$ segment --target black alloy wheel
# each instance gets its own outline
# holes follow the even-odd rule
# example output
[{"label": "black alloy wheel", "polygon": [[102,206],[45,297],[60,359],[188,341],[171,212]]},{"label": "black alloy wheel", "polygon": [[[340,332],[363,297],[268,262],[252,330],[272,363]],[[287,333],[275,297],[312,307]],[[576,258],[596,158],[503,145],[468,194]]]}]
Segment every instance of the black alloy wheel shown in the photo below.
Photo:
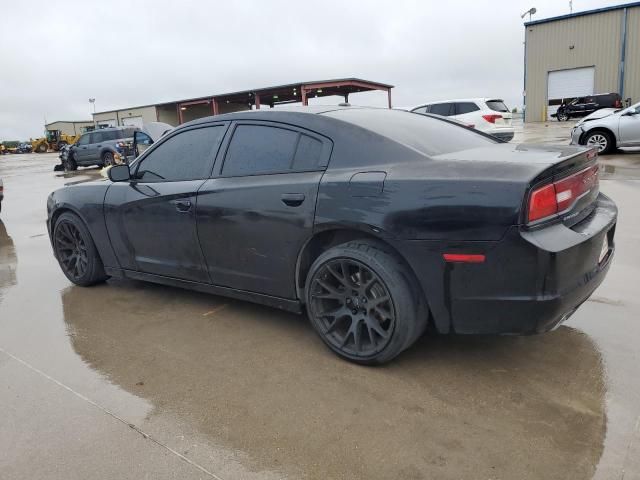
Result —
[{"label": "black alloy wheel", "polygon": [[88,286],[105,281],[108,277],[105,272],[104,267],[89,231],[80,218],[72,212],[64,212],[58,218],[53,229],[53,244],[55,255],[65,276],[76,285]]},{"label": "black alloy wheel", "polygon": [[428,317],[426,303],[412,281],[412,274],[396,254],[377,242],[366,240],[358,240],[333,247],[320,255],[312,265],[307,276],[305,291],[307,313],[314,328],[330,349],[345,359],[362,364],[381,364],[390,360],[414,343],[426,328]]},{"label": "black alloy wheel", "polygon": [[89,262],[88,257],[87,246],[78,228],[73,224],[69,222],[60,222],[57,226],[55,232],[55,237],[56,255],[64,271],[73,282],[82,279],[86,274]]}]

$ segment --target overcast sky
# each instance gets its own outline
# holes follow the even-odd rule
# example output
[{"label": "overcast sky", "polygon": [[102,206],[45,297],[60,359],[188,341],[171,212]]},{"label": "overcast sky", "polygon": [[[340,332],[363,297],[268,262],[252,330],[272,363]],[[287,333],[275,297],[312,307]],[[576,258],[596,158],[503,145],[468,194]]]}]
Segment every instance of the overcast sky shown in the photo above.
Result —
[{"label": "overcast sky", "polygon": [[[569,0],[515,0],[383,1],[325,0],[320,2],[272,0],[198,1],[47,1],[20,0],[3,9],[0,33],[0,141],[42,136],[44,121],[90,119],[89,97],[95,98],[98,111],[302,81],[347,77],[358,77],[395,85],[392,92],[394,106],[406,106],[432,100],[476,96],[499,96],[511,107],[521,105],[524,31],[520,14],[534,5],[538,10],[534,20],[569,13]],[[351,95],[351,103],[384,106],[387,97],[383,92]],[[573,0],[574,12],[625,2],[607,0]],[[342,100],[326,98],[321,103],[334,103]]]}]

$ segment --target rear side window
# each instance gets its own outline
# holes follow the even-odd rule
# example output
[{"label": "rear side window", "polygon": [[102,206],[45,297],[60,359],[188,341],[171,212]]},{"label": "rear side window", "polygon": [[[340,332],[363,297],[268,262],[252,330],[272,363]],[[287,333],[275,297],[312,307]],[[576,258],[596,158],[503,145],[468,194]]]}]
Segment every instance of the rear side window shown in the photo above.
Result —
[{"label": "rear side window", "polygon": [[212,167],[213,160],[226,130],[224,126],[212,126],[180,132],[171,137],[151,151],[142,160],[136,173],[136,178],[143,182],[159,182],[195,180],[208,178]]},{"label": "rear side window", "polygon": [[435,114],[443,116],[448,116],[455,115],[454,103],[441,103],[439,104],[434,104],[430,106],[429,113]]},{"label": "rear side window", "polygon": [[277,173],[284,173],[290,171],[305,171],[317,169],[322,158],[323,145],[321,141],[299,132],[282,128],[260,125],[237,125],[228,149],[221,174],[228,176],[238,176]]},{"label": "rear side window", "polygon": [[138,129],[136,128],[125,128],[119,132],[118,138],[132,138],[134,135],[134,131],[135,133]]},{"label": "rear side window", "polygon": [[116,130],[110,130],[102,132],[102,141],[112,141],[121,138],[120,133],[120,131]]},{"label": "rear side window", "polygon": [[450,123],[444,120],[424,115],[417,115],[407,112],[385,109],[344,109],[323,114],[358,126],[383,136],[429,156],[433,156],[463,150],[482,147],[498,143],[498,141],[477,133],[462,126]]},{"label": "rear side window", "polygon": [[457,115],[470,113],[476,111],[480,110],[478,106],[475,103],[471,102],[459,102],[455,104],[456,106],[456,113]]},{"label": "rear side window", "polygon": [[417,113],[426,113],[427,111],[427,106],[422,106],[424,107],[419,107],[412,110],[412,112]]},{"label": "rear side window", "polygon": [[509,112],[508,108],[502,100],[487,100],[486,103],[489,109],[499,112]]},{"label": "rear side window", "polygon": [[89,143],[92,144],[94,144],[99,143],[103,141],[103,132],[95,132],[90,134],[90,139]]}]

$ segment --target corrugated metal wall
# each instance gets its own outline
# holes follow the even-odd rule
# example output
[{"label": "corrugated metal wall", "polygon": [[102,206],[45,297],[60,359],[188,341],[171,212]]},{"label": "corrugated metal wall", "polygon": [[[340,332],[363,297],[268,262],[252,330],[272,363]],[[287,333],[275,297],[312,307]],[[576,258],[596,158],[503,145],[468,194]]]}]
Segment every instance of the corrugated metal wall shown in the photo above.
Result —
[{"label": "corrugated metal wall", "polygon": [[624,91],[624,98],[631,97],[633,102],[640,102],[640,8],[630,8],[627,12],[627,34]]},{"label": "corrugated metal wall", "polygon": [[[526,85],[526,121],[543,121],[547,102],[547,79],[549,71],[590,66],[595,66],[595,93],[618,92],[619,86],[619,68],[621,45],[621,31],[623,10],[621,9],[546,23],[526,26],[526,68],[527,72]],[[640,32],[640,7],[628,8],[626,70],[625,97],[631,96],[635,101],[640,100]]]}]

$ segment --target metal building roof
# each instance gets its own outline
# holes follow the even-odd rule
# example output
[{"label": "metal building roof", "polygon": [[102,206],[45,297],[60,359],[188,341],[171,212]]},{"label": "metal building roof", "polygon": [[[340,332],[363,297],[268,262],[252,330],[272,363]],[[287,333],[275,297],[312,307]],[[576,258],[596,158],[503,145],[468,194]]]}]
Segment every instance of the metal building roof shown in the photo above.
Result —
[{"label": "metal building roof", "polygon": [[633,7],[640,7],[640,2],[634,2],[606,7],[569,14],[538,20],[527,22],[525,22],[524,26],[529,26],[541,24],[583,16],[601,13],[616,10]]}]

